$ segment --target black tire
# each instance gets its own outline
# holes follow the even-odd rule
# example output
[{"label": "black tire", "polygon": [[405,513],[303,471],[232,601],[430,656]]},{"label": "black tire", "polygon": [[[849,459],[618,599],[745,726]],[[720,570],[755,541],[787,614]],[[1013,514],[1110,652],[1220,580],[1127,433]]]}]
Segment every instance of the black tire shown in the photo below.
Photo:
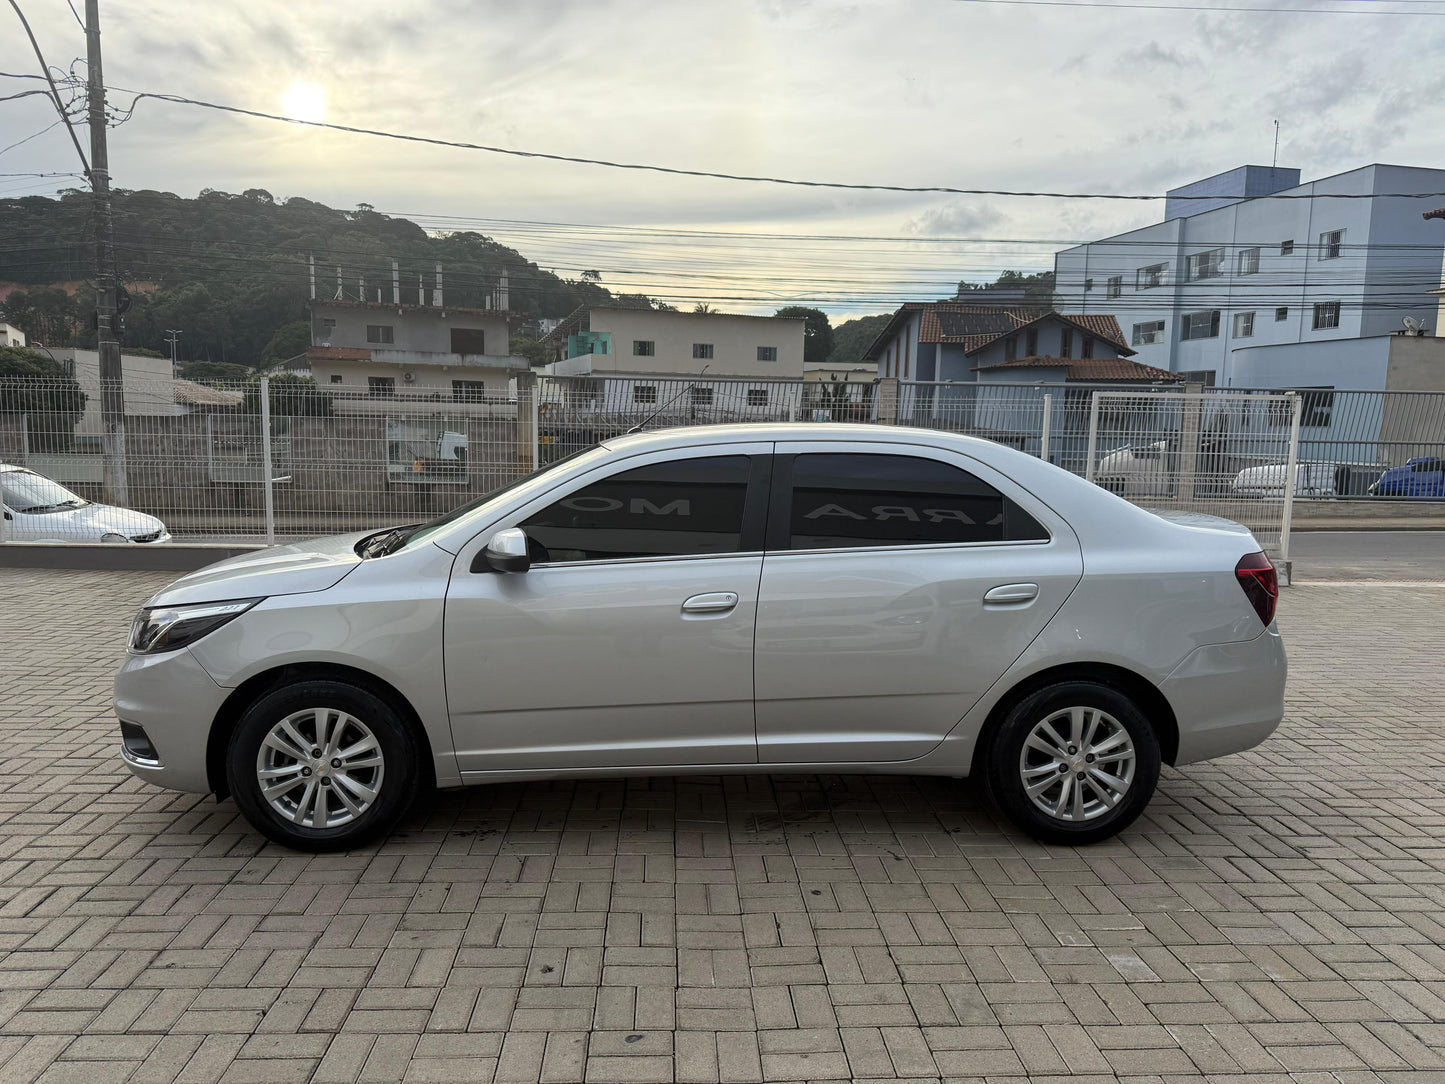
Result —
[{"label": "black tire", "polygon": [[[387,702],[361,687],[335,680],[307,680],[278,688],[262,696],[243,713],[229,740],[226,762],[228,787],[245,818],[267,838],[296,850],[314,852],[346,850],[358,847],[390,831],[408,808],[422,786],[417,742],[409,726]],[[342,791],[342,781],[333,782],[329,776],[345,774],[352,779],[378,782],[374,798],[353,815],[329,794],[310,798],[311,812],[304,815],[315,822],[317,800],[327,809],[335,805],[337,818],[351,818],[332,826],[297,823],[283,816],[263,792],[258,773],[263,741],[282,721],[318,708],[348,715],[368,731],[381,752],[380,766],[356,768],[352,773],[334,771],[335,760],[323,762],[314,771],[293,757],[297,772],[305,771],[306,779],[297,778],[293,791],[275,795],[280,802],[300,807],[309,781],[316,795],[324,775],[327,791]],[[357,728],[335,736],[338,745],[349,740],[353,748],[365,740]],[[303,737],[314,734],[318,723],[308,725],[304,717],[294,725]],[[355,790],[345,791],[352,804],[361,805]],[[363,753],[354,759],[362,766],[374,757]]]},{"label": "black tire", "polygon": [[[985,790],[1002,814],[1022,831],[1047,844],[1087,845],[1111,838],[1132,823],[1149,803],[1157,785],[1161,759],[1158,740],[1153,727],[1131,699],[1115,687],[1089,680],[1073,680],[1051,685],[1030,694],[1013,707],[987,739],[980,765]],[[1134,752],[1128,784],[1110,809],[1101,797],[1104,790],[1089,773],[1122,771],[1121,762],[1109,758],[1119,747],[1100,753],[1097,762],[1070,764],[1068,749],[1059,750],[1065,755],[1053,760],[1031,745],[1028,756],[1033,762],[1035,787],[1056,778],[1056,785],[1038,796],[1046,804],[1077,787],[1081,796],[1089,795],[1078,812],[1088,813],[1087,819],[1071,819],[1077,811],[1073,801],[1066,816],[1054,816],[1042,809],[1028,793],[1024,779],[1025,745],[1035,728],[1059,712],[1077,707],[1104,713],[1096,732],[1112,735],[1115,724],[1126,734]],[[1050,763],[1067,767],[1057,777],[1042,770]],[[1080,773],[1073,770],[1082,768],[1087,782],[1076,783]],[[1083,746],[1069,746],[1079,749],[1078,758],[1085,755]],[[1122,778],[1105,774],[1096,778]]]}]

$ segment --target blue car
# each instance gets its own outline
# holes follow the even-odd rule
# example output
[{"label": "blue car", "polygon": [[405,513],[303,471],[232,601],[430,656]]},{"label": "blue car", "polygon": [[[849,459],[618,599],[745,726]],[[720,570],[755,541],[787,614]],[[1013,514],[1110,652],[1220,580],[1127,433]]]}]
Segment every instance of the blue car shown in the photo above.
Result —
[{"label": "blue car", "polygon": [[1368,491],[1374,496],[1403,497],[1422,499],[1445,499],[1445,459],[1438,457],[1417,457],[1409,459],[1404,465],[1388,468]]}]

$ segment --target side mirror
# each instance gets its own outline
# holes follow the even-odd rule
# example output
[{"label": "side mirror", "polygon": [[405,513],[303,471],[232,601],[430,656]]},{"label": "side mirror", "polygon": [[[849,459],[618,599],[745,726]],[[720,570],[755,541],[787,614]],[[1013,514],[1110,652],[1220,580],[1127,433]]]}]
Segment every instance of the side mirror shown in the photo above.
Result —
[{"label": "side mirror", "polygon": [[497,532],[472,562],[472,571],[492,570],[513,573],[525,573],[530,567],[527,536],[521,528],[513,527]]}]

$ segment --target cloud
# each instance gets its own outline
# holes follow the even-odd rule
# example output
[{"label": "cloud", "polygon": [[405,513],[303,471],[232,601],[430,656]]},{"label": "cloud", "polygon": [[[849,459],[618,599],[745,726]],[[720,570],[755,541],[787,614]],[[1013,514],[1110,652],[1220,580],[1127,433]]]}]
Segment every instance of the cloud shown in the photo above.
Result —
[{"label": "cloud", "polygon": [[985,236],[999,223],[1000,217],[996,212],[975,202],[958,199],[929,209],[905,222],[902,227],[903,233],[930,236],[951,236],[956,237]]}]

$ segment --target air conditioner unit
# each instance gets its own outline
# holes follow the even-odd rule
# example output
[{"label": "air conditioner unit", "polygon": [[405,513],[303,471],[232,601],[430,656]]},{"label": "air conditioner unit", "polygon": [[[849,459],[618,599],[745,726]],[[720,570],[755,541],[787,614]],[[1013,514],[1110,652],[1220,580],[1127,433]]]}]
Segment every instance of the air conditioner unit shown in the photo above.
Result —
[{"label": "air conditioner unit", "polygon": [[414,372],[407,371],[403,375],[403,379],[405,383],[410,384],[415,382],[416,376]]}]

